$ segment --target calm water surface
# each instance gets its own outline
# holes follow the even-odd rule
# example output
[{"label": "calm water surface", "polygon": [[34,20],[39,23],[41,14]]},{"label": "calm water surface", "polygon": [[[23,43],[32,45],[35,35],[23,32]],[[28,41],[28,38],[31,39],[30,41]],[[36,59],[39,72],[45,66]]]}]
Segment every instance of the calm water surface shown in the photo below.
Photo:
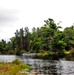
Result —
[{"label": "calm water surface", "polygon": [[[26,58],[22,56],[10,55],[0,55],[0,61],[8,62],[12,62],[13,60],[17,58],[20,59],[25,63],[30,65],[34,68],[36,68],[36,71],[41,74],[42,74],[42,73],[46,75],[46,74],[51,75],[74,75],[74,61],[58,60],[59,61],[55,60],[46,60],[38,59]],[[33,71],[33,70],[32,69],[32,71]]]}]

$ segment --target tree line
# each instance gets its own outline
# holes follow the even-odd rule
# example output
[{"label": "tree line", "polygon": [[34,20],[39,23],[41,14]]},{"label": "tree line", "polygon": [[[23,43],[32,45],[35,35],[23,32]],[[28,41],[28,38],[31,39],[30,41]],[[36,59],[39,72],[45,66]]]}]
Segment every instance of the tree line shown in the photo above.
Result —
[{"label": "tree line", "polygon": [[0,42],[0,54],[15,54],[19,55],[23,53],[29,52],[30,53],[35,53],[46,52],[46,51],[50,53],[51,52],[57,53],[62,56],[62,54],[66,51],[70,51],[72,50],[73,52],[74,48],[74,26],[72,25],[71,27],[67,27],[62,31],[59,29],[62,28],[61,26],[57,25],[53,19],[49,18],[50,19],[44,20],[44,24],[43,26],[39,28],[40,27],[35,28],[35,27],[32,28],[32,32],[30,32],[28,27],[22,28],[20,30],[16,30],[15,35],[15,36],[10,38],[10,41],[6,42],[3,38]]}]

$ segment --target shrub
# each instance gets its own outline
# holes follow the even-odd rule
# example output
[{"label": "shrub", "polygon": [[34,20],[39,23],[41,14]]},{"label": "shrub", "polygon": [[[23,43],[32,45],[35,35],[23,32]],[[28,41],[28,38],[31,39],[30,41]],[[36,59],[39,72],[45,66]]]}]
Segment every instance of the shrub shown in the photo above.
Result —
[{"label": "shrub", "polygon": [[16,59],[12,61],[12,64],[14,64],[18,65],[22,63],[22,61],[18,59]]},{"label": "shrub", "polygon": [[20,69],[26,69],[31,70],[32,68],[32,67],[25,64],[20,64],[19,67],[20,65]]},{"label": "shrub", "polygon": [[20,55],[24,53],[26,53],[26,51],[25,50],[21,50],[20,53]]}]

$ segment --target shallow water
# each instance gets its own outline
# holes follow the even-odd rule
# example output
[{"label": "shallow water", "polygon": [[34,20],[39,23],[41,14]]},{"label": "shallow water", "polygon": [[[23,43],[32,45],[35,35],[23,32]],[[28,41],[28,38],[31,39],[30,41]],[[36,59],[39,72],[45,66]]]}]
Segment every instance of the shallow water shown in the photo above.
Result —
[{"label": "shallow water", "polygon": [[22,56],[10,55],[0,55],[0,61],[8,62],[12,62],[13,60],[17,58],[21,59],[24,63],[31,65],[33,68],[34,69],[36,70],[31,70],[31,72],[35,71],[40,74],[44,74],[47,75],[45,74],[52,75],[74,75],[74,61],[60,60],[46,60],[38,59],[26,58]]}]

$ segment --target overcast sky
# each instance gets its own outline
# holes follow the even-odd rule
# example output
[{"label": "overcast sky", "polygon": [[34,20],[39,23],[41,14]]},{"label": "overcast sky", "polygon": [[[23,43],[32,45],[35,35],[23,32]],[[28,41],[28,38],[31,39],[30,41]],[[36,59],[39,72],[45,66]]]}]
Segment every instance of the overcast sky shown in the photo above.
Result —
[{"label": "overcast sky", "polygon": [[60,23],[60,26],[64,27],[62,28],[68,27],[72,25],[73,25],[74,21],[74,0],[0,0],[0,40],[3,39],[7,40],[12,37],[14,36],[14,32],[18,29],[22,28],[29,27],[30,31],[33,27],[40,27],[44,24],[44,20],[48,20],[46,19],[50,18],[54,19],[57,24],[60,21],[62,21],[62,23]]}]

